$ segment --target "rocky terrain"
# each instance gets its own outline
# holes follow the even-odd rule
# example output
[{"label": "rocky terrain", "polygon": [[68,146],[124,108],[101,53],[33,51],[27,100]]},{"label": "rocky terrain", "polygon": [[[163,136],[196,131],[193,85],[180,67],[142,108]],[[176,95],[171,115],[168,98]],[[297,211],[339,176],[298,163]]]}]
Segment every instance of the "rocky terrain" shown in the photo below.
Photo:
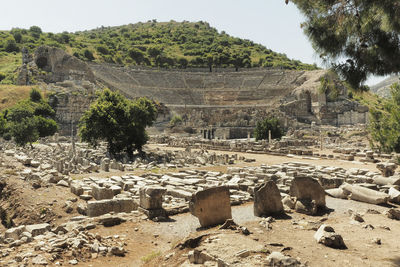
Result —
[{"label": "rocky terrain", "polygon": [[390,93],[390,86],[395,83],[398,83],[399,81],[399,77],[398,75],[394,75],[389,77],[375,85],[371,86],[371,91],[376,94],[382,97],[389,98],[391,94]]},{"label": "rocky terrain", "polygon": [[[201,139],[184,139],[153,137],[153,143],[146,146],[145,157],[118,161],[109,159],[104,147],[93,149],[57,135],[34,145],[33,149],[18,148],[11,142],[2,141],[0,168],[1,179],[0,210],[1,219],[0,260],[2,266],[60,265],[105,266],[112,264],[118,266],[301,266],[397,266],[399,259],[392,253],[398,249],[397,241],[400,197],[400,177],[396,172],[398,154],[381,154],[371,150],[359,135],[340,137],[331,129],[330,136],[323,139],[304,136],[298,131],[278,142],[257,142],[249,140],[217,141]],[[362,130],[355,128],[346,130],[338,128],[337,133]]]}]

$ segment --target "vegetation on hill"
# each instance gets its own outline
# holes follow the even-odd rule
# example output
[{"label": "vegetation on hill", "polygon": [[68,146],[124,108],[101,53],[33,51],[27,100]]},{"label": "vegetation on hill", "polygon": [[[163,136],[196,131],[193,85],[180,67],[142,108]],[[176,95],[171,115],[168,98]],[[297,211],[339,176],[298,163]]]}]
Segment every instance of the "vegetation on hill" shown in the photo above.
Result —
[{"label": "vegetation on hill", "polygon": [[318,68],[314,65],[305,64],[297,60],[291,60],[284,54],[276,53],[262,45],[243,39],[230,36],[223,31],[219,32],[205,22],[169,22],[161,23],[154,21],[145,22],[115,27],[103,27],[93,30],[71,33],[65,32],[57,34],[51,33],[44,33],[38,26],[33,26],[28,29],[20,29],[16,28],[9,31],[0,31],[0,83],[12,83],[15,78],[14,69],[21,64],[20,53],[22,47],[27,47],[31,52],[40,45],[46,45],[61,48],[85,61],[114,63],[127,66],[134,65],[141,65],[153,67],[181,68],[192,67],[234,67],[238,68],[247,67],[277,67],[286,69],[311,70]]}]

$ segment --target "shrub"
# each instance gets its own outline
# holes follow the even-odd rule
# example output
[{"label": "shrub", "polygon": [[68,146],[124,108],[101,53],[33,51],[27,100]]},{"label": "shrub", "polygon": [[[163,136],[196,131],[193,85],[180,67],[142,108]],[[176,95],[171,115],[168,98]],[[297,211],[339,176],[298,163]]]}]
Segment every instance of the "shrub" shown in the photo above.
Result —
[{"label": "shrub", "polygon": [[284,134],[284,132],[279,123],[279,119],[273,117],[271,118],[267,118],[261,121],[258,121],[255,129],[254,133],[256,140],[268,139],[268,134],[270,130],[271,132],[271,137],[272,139],[281,138]]},{"label": "shrub", "polygon": [[170,127],[175,127],[182,124],[183,122],[183,120],[181,116],[179,115],[174,115],[171,119],[169,123]]},{"label": "shrub", "polygon": [[90,61],[93,61],[95,59],[92,52],[90,50],[86,49],[85,49],[83,54],[86,59]]},{"label": "shrub", "polygon": [[40,102],[42,100],[42,96],[40,92],[36,89],[32,89],[30,93],[30,100],[33,102]]}]

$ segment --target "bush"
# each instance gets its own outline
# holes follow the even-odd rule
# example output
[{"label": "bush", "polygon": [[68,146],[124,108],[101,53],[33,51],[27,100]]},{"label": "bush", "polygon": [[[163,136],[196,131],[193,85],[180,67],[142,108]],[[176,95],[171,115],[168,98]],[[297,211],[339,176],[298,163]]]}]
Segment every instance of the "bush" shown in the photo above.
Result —
[{"label": "bush", "polygon": [[257,122],[257,124],[254,133],[256,140],[268,139],[268,134],[270,130],[271,132],[271,137],[272,139],[281,138],[284,134],[284,132],[279,123],[279,119],[273,117],[271,118],[267,118],[262,121]]},{"label": "bush", "polygon": [[40,102],[42,100],[42,96],[40,92],[36,89],[32,89],[30,93],[30,100],[33,102]]},{"label": "bush", "polygon": [[90,50],[86,49],[84,50],[84,54],[83,54],[86,59],[90,61],[93,61],[95,59],[92,52]]},{"label": "bush", "polygon": [[183,122],[183,120],[181,116],[179,115],[174,115],[171,119],[169,123],[170,127],[175,127],[182,124]]},{"label": "bush", "polygon": [[19,49],[15,40],[13,39],[15,38],[9,38],[7,39],[6,40],[4,46],[6,52],[19,52]]},{"label": "bush", "polygon": [[5,74],[1,72],[0,73],[0,82],[6,78],[6,74]]}]

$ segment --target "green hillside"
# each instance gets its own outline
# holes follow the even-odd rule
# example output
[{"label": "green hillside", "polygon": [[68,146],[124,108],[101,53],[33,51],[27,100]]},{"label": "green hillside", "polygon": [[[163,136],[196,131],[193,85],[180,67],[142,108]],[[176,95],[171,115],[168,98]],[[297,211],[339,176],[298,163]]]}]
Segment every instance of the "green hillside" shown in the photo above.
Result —
[{"label": "green hillside", "polygon": [[278,67],[286,69],[307,70],[317,69],[315,65],[305,64],[297,60],[288,59],[286,55],[274,52],[264,46],[251,41],[230,36],[224,32],[219,32],[205,22],[169,22],[161,23],[154,21],[145,22],[115,27],[104,27],[87,31],[71,33],[64,32],[59,34],[45,33],[37,26],[33,26],[29,29],[13,29],[9,31],[0,31],[0,83],[12,83],[15,79],[15,69],[20,63],[20,52],[23,47],[27,47],[31,52],[40,45],[47,45],[61,48],[83,60],[88,61],[114,63],[127,66],[134,65],[143,65],[152,67],[175,68],[198,67],[235,67],[239,68],[254,67]]}]

